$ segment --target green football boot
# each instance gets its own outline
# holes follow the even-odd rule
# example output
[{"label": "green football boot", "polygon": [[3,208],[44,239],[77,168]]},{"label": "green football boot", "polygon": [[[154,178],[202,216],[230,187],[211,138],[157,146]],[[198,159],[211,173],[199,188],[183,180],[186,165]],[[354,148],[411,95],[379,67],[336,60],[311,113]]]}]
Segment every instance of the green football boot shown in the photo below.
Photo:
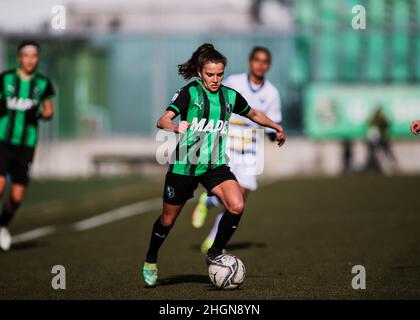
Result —
[{"label": "green football boot", "polygon": [[157,264],[155,263],[149,263],[145,262],[143,268],[143,277],[145,282],[147,286],[151,287],[155,286],[158,278],[158,273]]}]

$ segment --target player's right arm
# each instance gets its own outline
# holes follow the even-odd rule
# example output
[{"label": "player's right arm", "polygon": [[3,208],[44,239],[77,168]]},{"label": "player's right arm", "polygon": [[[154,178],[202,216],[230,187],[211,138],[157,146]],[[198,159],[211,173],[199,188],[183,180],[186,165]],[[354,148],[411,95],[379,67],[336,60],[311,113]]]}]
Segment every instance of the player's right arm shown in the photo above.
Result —
[{"label": "player's right arm", "polygon": [[42,110],[39,115],[42,120],[48,121],[52,119],[54,114],[54,107],[53,103],[51,99],[47,99],[42,102]]},{"label": "player's right arm", "polygon": [[412,133],[416,135],[420,134],[420,120],[416,120],[412,122],[411,129]]},{"label": "player's right arm", "polygon": [[175,132],[176,133],[184,134],[187,130],[191,124],[186,121],[181,121],[178,125],[173,122],[173,119],[177,116],[174,112],[170,110],[166,110],[163,115],[159,118],[157,122],[157,126],[159,129],[163,129]]},{"label": "player's right arm", "polygon": [[189,103],[191,98],[188,88],[182,88],[174,95],[171,102],[162,116],[158,119],[157,124],[157,128],[168,130],[177,133],[184,134],[188,128],[191,124],[186,121],[181,121],[178,125],[173,122],[174,118],[181,114],[181,119],[185,118],[185,114],[188,109]]},{"label": "player's right arm", "polygon": [[52,119],[54,115],[54,105],[52,99],[55,95],[55,90],[50,80],[49,82],[49,79],[45,90],[42,95],[41,99],[42,103],[41,104],[41,108],[38,112],[37,117],[45,121],[48,121]]}]

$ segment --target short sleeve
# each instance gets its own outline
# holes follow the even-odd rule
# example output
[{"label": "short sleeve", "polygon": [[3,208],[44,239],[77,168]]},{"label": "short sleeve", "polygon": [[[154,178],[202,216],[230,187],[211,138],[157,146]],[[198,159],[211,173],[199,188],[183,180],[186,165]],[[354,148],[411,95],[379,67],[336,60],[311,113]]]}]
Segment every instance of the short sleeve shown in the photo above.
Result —
[{"label": "short sleeve", "polygon": [[242,97],[242,95],[237,92],[236,95],[236,99],[235,104],[233,110],[233,112],[242,116],[245,116],[249,111],[251,109],[249,105],[246,100]]},{"label": "short sleeve", "polygon": [[47,80],[47,85],[41,97],[42,102],[44,100],[46,100],[52,98],[54,95],[55,97],[55,90],[53,86],[51,81],[49,80]]},{"label": "short sleeve", "polygon": [[3,96],[4,92],[3,94],[4,88],[4,73],[1,73],[0,76],[0,101],[2,100]]},{"label": "short sleeve", "polygon": [[179,90],[178,90],[173,97],[169,105],[166,109],[168,111],[173,111],[177,117],[181,112],[182,113],[188,109],[188,107],[190,100],[190,94],[188,89],[187,88],[183,88]]}]

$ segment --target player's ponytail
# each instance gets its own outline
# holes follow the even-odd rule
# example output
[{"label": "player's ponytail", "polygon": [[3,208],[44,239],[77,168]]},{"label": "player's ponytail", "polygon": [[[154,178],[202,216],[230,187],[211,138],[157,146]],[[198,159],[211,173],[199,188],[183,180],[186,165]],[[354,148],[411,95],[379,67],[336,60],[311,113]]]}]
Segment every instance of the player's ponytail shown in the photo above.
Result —
[{"label": "player's ponytail", "polygon": [[178,72],[184,79],[188,80],[194,77],[199,76],[198,72],[202,69],[205,64],[209,62],[217,63],[221,63],[226,67],[227,61],[225,56],[215,49],[213,45],[208,43],[205,43],[198,48],[193,54],[189,60],[182,64],[178,65]]}]

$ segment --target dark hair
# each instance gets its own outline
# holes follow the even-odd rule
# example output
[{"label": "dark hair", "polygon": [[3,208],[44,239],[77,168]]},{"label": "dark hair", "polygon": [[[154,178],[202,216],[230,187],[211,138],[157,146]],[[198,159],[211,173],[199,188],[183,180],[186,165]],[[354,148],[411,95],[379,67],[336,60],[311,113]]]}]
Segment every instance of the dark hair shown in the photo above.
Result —
[{"label": "dark hair", "polygon": [[36,47],[38,49],[38,53],[40,53],[41,49],[39,43],[33,40],[24,40],[19,44],[17,50],[17,52],[19,55],[23,47],[28,46],[28,45]]},{"label": "dark hair", "polygon": [[203,44],[194,52],[189,60],[182,64],[178,65],[178,72],[184,79],[188,80],[199,75],[198,72],[203,68],[206,63],[210,62],[217,63],[221,63],[226,67],[227,61],[225,56],[215,49],[213,45],[208,43]]},{"label": "dark hair", "polygon": [[257,52],[263,52],[267,55],[268,59],[268,61],[271,65],[272,57],[270,50],[268,48],[259,46],[255,46],[251,51],[249,55],[249,61],[253,60]]}]

